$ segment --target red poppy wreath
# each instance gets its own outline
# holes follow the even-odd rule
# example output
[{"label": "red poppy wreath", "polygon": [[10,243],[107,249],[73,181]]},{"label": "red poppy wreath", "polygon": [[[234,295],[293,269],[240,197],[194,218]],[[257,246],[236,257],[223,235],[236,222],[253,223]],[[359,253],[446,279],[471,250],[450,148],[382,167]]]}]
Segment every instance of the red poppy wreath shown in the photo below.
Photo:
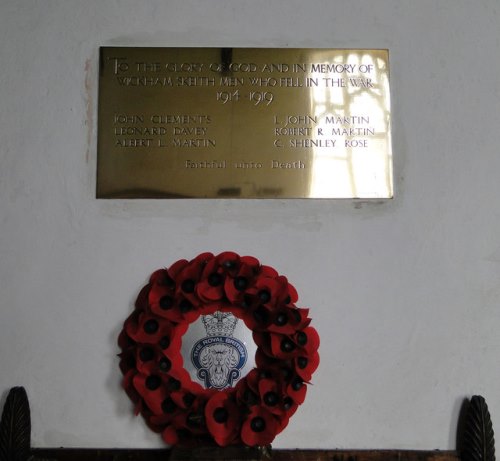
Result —
[{"label": "red poppy wreath", "polygon": [[[139,293],[133,313],[126,320],[118,341],[121,350],[120,367],[124,376],[123,387],[134,404],[136,414],[141,413],[152,430],[161,434],[164,441],[170,445],[194,446],[216,444],[223,446],[238,444],[257,446],[268,445],[287,426],[289,419],[304,401],[308,384],[319,363],[319,337],[315,329],[310,326],[309,310],[295,306],[299,296],[294,287],[272,267],[262,265],[255,257],[238,255],[232,252],[225,252],[216,256],[206,252],[191,260],[179,260],[167,269],[159,269],[152,274],[148,283]],[[206,369],[200,368],[198,376],[204,379],[203,383],[195,382],[184,366],[181,350],[183,336],[193,322],[199,320],[201,315],[208,328],[219,328],[219,332],[205,340],[207,344],[225,340],[229,345],[223,344],[226,349],[211,350],[212,355],[230,353],[233,366],[222,381],[222,367],[212,367],[215,371],[211,376]],[[238,355],[238,341],[227,336],[220,336],[222,329],[231,327],[230,317],[241,319],[250,331],[257,348],[254,368],[232,385],[238,376],[238,362],[243,363],[242,355]],[[203,358],[202,343],[195,351],[200,351],[199,360],[210,359],[208,351]]]}]

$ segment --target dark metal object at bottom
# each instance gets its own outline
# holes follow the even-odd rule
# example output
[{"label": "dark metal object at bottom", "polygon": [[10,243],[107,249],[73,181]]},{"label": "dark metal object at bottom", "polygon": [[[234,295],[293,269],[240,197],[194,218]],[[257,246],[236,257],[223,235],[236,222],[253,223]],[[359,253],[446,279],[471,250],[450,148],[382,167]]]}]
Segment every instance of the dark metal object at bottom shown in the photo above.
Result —
[{"label": "dark metal object at bottom", "polygon": [[0,461],[24,461],[28,459],[30,455],[31,424],[29,403],[25,389],[22,387],[15,387],[10,390],[5,403],[0,422]]},{"label": "dark metal object at bottom", "polygon": [[241,446],[230,446],[228,447],[199,447],[190,449],[184,448],[173,448],[168,461],[189,461],[193,460],[202,461],[259,461],[271,458],[271,447],[264,447],[256,448]]},{"label": "dark metal object at bottom", "polygon": [[30,440],[31,428],[29,403],[25,389],[20,386],[11,389],[6,400],[0,422],[0,461],[70,461],[125,461],[154,460],[187,461],[192,459],[210,461],[261,461],[271,458],[275,461],[456,461],[495,461],[495,450],[494,433],[490,415],[485,399],[480,396],[474,396],[469,400],[465,400],[462,414],[459,423],[456,451],[349,450],[275,450],[271,452],[270,447],[257,448],[239,447],[208,447],[188,449],[176,448],[168,450],[66,449],[62,448],[46,449],[32,449]]},{"label": "dark metal object at bottom", "polygon": [[491,419],[485,399],[481,396],[473,396],[470,401],[464,403],[464,413],[463,432],[458,439],[460,453],[462,461],[495,461],[495,448],[494,433]]}]

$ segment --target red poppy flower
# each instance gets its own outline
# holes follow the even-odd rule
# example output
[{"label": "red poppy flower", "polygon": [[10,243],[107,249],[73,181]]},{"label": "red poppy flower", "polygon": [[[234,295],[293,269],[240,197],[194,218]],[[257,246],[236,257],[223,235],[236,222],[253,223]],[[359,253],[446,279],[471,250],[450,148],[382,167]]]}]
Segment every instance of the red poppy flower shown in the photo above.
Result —
[{"label": "red poppy flower", "polygon": [[156,433],[157,433],[161,434],[169,423],[170,422],[163,422],[159,423],[158,420],[161,420],[162,416],[156,415],[149,413],[143,412],[143,418],[144,418],[149,429]]},{"label": "red poppy flower", "polygon": [[141,310],[147,310],[149,306],[148,298],[149,294],[149,290],[151,289],[151,284],[148,284],[142,288],[135,302],[135,305],[136,309]]},{"label": "red poppy flower", "polygon": [[271,349],[270,337],[270,333],[256,331],[254,330],[252,334],[253,341],[258,346],[258,350],[262,351],[265,355],[272,357],[273,355]]},{"label": "red poppy flower", "polygon": [[129,370],[124,376],[122,383],[122,387],[123,387],[128,396],[134,404],[134,412],[136,415],[139,414],[142,408],[141,401],[141,397],[134,387],[133,384],[133,378],[138,373],[134,370]]},{"label": "red poppy flower", "polygon": [[[172,423],[177,429],[181,429],[187,431],[191,434],[196,435],[201,435],[207,432],[205,420],[204,409],[206,403],[206,399],[191,393],[186,393],[181,390],[170,393],[170,397],[179,410],[174,412],[172,419]],[[194,396],[194,398],[190,398],[190,396]],[[185,411],[180,411],[181,408]]]},{"label": "red poppy flower", "polygon": [[284,413],[282,406],[282,393],[278,381],[268,378],[264,378],[259,381],[259,392],[262,404],[268,411],[276,415],[280,415]]},{"label": "red poppy flower", "polygon": [[243,423],[241,431],[241,438],[244,443],[249,446],[264,446],[269,444],[274,440],[278,426],[277,419],[269,411],[262,407],[258,406],[253,406],[249,414]]},{"label": "red poppy flower", "polygon": [[168,286],[172,288],[175,287],[175,283],[169,274],[168,270],[164,268],[157,270],[151,274],[148,285],[153,285]]},{"label": "red poppy flower", "polygon": [[[203,268],[198,264],[194,263],[190,263],[179,272],[176,278],[176,296],[184,300],[186,300],[193,306],[199,306],[201,302],[196,293],[196,286],[200,279]],[[183,308],[182,304],[180,304],[181,312]]]},{"label": "red poppy flower", "polygon": [[120,334],[118,339],[120,347],[125,348],[132,346],[136,343],[135,342],[128,333],[129,330],[133,330],[138,328],[139,317],[143,312],[142,310],[136,309],[129,316],[124,323],[124,328]]},{"label": "red poppy flower", "polygon": [[272,317],[271,309],[263,305],[258,304],[247,308],[249,309],[244,309],[245,313],[243,317],[246,326],[255,333],[260,334],[258,332],[267,331]]},{"label": "red poppy flower", "polygon": [[319,356],[318,352],[314,352],[312,355],[308,355],[300,356],[295,358],[295,369],[297,373],[305,382],[310,382],[312,375],[317,368],[319,364]]},{"label": "red poppy flower", "polygon": [[280,434],[287,426],[289,422],[289,420],[291,416],[288,412],[285,412],[277,416],[277,424],[276,435]]},{"label": "red poppy flower", "polygon": [[162,337],[170,335],[172,328],[170,323],[164,319],[160,318],[156,316],[140,312],[138,318],[125,324],[125,330],[129,337],[138,343],[154,344],[159,342]]},{"label": "red poppy flower", "polygon": [[241,263],[250,267],[254,273],[258,273],[260,269],[261,266],[259,261],[257,258],[250,256],[242,256],[240,259]]},{"label": "red poppy flower", "polygon": [[284,306],[282,307],[277,307],[274,311],[273,309],[271,320],[268,327],[268,331],[288,335],[294,334],[297,330],[302,329],[310,323],[310,319],[307,319],[308,309],[300,309],[293,307]]},{"label": "red poppy flower", "polygon": [[258,383],[261,378],[260,373],[260,369],[259,371],[256,367],[247,373],[245,380],[247,385],[253,392],[258,393]]},{"label": "red poppy flower", "polygon": [[284,301],[286,304],[293,305],[298,301],[298,294],[294,286],[287,281],[287,287],[286,294],[289,298],[290,299],[285,298]]},{"label": "red poppy flower", "polygon": [[170,360],[172,364],[172,368],[182,367],[182,358],[180,354],[180,351],[182,343],[182,337],[187,330],[189,325],[184,323],[171,327],[171,330],[164,335],[160,337],[156,345],[161,352],[161,354]]},{"label": "red poppy flower", "polygon": [[194,258],[191,262],[192,263],[200,265],[203,268],[209,261],[213,260],[214,256],[211,252],[204,252]]},{"label": "red poppy flower", "polygon": [[159,375],[153,374],[152,375],[136,374],[132,380],[134,387],[152,413],[159,415],[162,414],[162,403],[167,395],[167,391],[163,385],[162,387],[162,379]]},{"label": "red poppy flower", "polygon": [[[120,332],[120,333],[118,337],[118,346],[123,350],[134,348],[135,344],[135,340],[134,342],[128,335],[124,329]],[[136,312],[139,313],[137,312],[139,311],[134,311],[134,315]],[[126,324],[128,320],[124,323]]]},{"label": "red poppy flower", "polygon": [[314,328],[310,327],[307,327],[302,330],[297,332],[293,335],[283,335],[275,333],[270,334],[270,344],[271,352],[267,348],[267,343],[264,342],[263,346],[263,350],[271,356],[282,359],[294,359],[297,357],[306,355],[307,356],[314,354],[319,348],[319,336]]},{"label": "red poppy flower", "polygon": [[318,334],[316,330],[312,327],[309,326],[298,332],[294,336],[294,340],[299,347],[306,351],[307,354],[311,354],[317,351],[319,347],[320,343],[320,339]]},{"label": "red poppy flower", "polygon": [[136,365],[135,354],[136,354],[135,349],[128,349],[117,355],[121,358],[120,359],[119,366],[122,373],[122,374],[126,374],[129,370],[131,370],[135,369]]},{"label": "red poppy flower", "polygon": [[175,427],[171,425],[170,425],[166,427],[162,433],[162,437],[165,442],[169,445],[172,446],[176,445],[179,441],[179,437],[177,431]]},{"label": "red poppy flower", "polygon": [[[264,393],[271,389],[266,388],[272,380],[274,384],[273,391],[277,393],[281,403],[282,402],[287,392],[288,387],[296,373],[294,371],[293,361],[289,361],[277,360],[270,366],[259,368],[260,371],[261,381],[259,381],[259,394],[262,399],[264,397]],[[267,379],[268,384],[265,383]],[[272,404],[268,406],[273,406]]]},{"label": "red poppy flower", "polygon": [[275,278],[280,284],[280,290],[277,294],[277,302],[281,304],[288,305],[293,305],[297,302],[298,298],[298,294],[294,287],[290,284],[285,276],[279,276]]},{"label": "red poppy flower", "polygon": [[159,351],[152,345],[144,345],[135,349],[135,358],[136,368],[138,372],[144,374],[148,375],[154,372],[158,369],[158,361]]},{"label": "red poppy flower", "polygon": [[240,256],[233,252],[223,252],[216,257],[217,262],[221,265],[226,273],[234,275],[239,269],[240,261]]},{"label": "red poppy flower", "polygon": [[280,298],[280,294],[286,289],[286,285],[284,286],[282,281],[277,278],[259,276],[254,285],[248,290],[248,294],[254,296],[258,299],[259,303],[267,307],[274,308],[277,304]]},{"label": "red poppy flower", "polygon": [[199,298],[204,302],[210,302],[222,300],[225,295],[224,289],[225,273],[223,269],[215,258],[207,263],[202,273],[201,278],[196,287],[196,292]]},{"label": "red poppy flower", "polygon": [[185,299],[180,299],[178,309],[181,313],[182,319],[181,323],[187,323],[189,324],[197,320],[201,316],[201,311],[198,306],[193,305],[189,300]]},{"label": "red poppy flower", "polygon": [[170,392],[174,392],[182,389],[186,392],[190,392],[195,394],[199,394],[203,391],[203,387],[198,383],[193,382],[190,376],[186,369],[182,367],[176,367],[171,370],[168,376],[169,380],[165,383],[167,387]]},{"label": "red poppy flower", "polygon": [[221,446],[227,446],[235,441],[239,434],[239,422],[241,417],[239,408],[230,396],[229,392],[218,392],[209,399],[205,408],[205,418],[207,427],[217,444]]},{"label": "red poppy flower", "polygon": [[286,360],[295,358],[300,352],[300,349],[297,344],[293,337],[287,335],[283,335],[275,333],[271,333],[270,336],[271,355],[277,358]]},{"label": "red poppy flower", "polygon": [[148,299],[150,307],[152,313],[158,316],[177,323],[183,320],[182,314],[178,308],[178,304],[176,298],[174,288],[162,285],[153,285],[148,295]]},{"label": "red poppy flower", "polygon": [[179,414],[185,410],[178,407],[172,400],[168,395],[162,403],[162,407],[163,413],[160,415],[152,415],[147,419],[149,419],[149,423],[159,429],[163,429],[168,425],[173,424]]},{"label": "red poppy flower", "polygon": [[190,263],[186,259],[182,259],[177,261],[169,267],[167,271],[169,278],[175,282],[178,276],[178,274]]},{"label": "red poppy flower", "polygon": [[224,290],[228,300],[234,304],[239,304],[243,301],[245,293],[250,291],[255,279],[255,275],[251,266],[245,264],[241,264],[234,277],[226,277],[224,284]]},{"label": "red poppy flower", "polygon": [[268,373],[270,373],[275,377],[279,371],[283,366],[283,364],[288,364],[289,361],[284,361],[270,356],[265,353],[262,348],[258,348],[255,355],[255,360],[256,366],[258,370],[262,370]]},{"label": "red poppy flower", "polygon": [[258,375],[259,371],[256,369],[252,369],[246,376],[245,378],[241,380],[236,384],[235,389],[236,400],[239,405],[245,408],[249,408],[255,405],[260,404],[260,399],[258,391]]},{"label": "red poppy flower", "polygon": [[307,391],[307,387],[302,379],[297,374],[290,382],[287,387],[286,392],[287,396],[291,398],[293,402],[299,405],[304,402]]}]

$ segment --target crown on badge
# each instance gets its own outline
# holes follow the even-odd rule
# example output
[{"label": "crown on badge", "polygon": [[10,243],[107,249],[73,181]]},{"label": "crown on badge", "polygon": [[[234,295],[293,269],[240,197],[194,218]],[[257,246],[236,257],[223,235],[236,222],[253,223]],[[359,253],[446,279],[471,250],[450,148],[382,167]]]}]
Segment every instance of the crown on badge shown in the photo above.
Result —
[{"label": "crown on badge", "polygon": [[235,327],[238,320],[234,315],[228,312],[223,312],[217,311],[213,314],[205,315],[202,316],[202,321],[206,330],[207,336],[232,336]]}]

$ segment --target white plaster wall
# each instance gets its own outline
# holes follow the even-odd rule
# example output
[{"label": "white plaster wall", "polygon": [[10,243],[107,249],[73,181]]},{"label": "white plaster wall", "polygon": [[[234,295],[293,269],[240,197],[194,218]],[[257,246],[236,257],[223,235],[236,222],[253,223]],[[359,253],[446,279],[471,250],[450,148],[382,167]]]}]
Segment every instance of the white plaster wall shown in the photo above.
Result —
[{"label": "white plaster wall", "polygon": [[[302,306],[309,306],[322,339],[320,367],[304,403],[274,447],[454,448],[456,418],[462,398],[478,392],[486,397],[496,428],[500,432],[500,206],[498,202],[500,170],[500,22],[498,0],[300,0],[147,0],[0,0],[0,379],[1,405],[10,386],[25,385],[31,401],[34,446],[158,447],[162,442],[132,415],[131,405],[120,387],[116,338],[137,294],[152,270],[204,251],[219,252],[228,249],[255,256],[287,276],[298,289]],[[380,203],[325,200],[295,201],[95,200],[96,110],[98,47],[103,46],[221,46],[390,48],[396,199]]]}]

